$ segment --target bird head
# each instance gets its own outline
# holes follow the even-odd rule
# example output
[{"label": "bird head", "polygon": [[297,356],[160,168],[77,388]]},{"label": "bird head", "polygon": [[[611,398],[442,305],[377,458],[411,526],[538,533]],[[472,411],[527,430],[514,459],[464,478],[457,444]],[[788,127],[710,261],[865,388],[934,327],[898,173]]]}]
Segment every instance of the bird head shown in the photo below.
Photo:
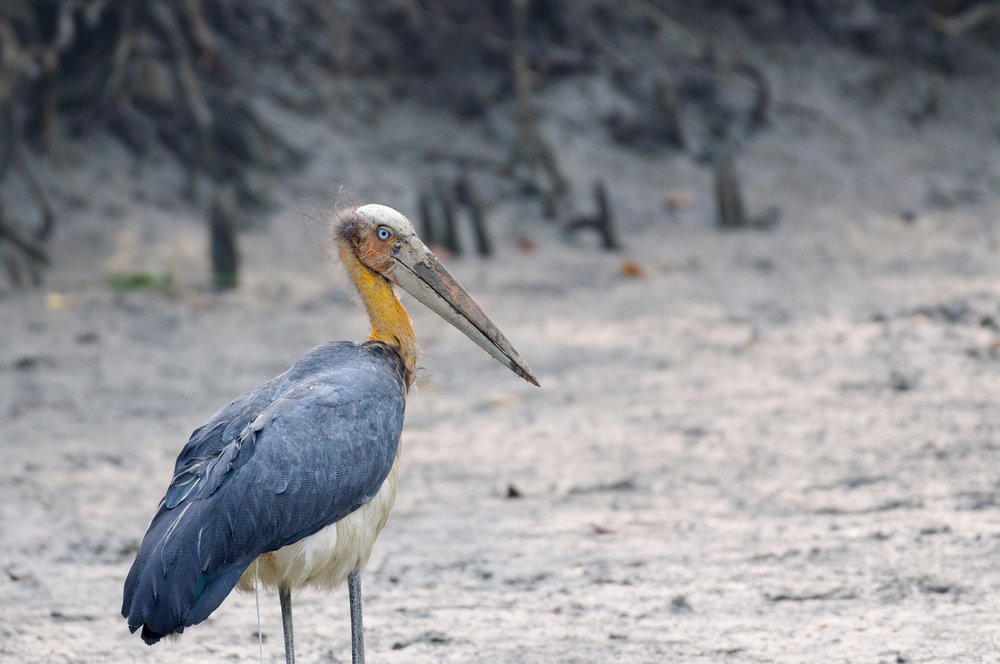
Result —
[{"label": "bird head", "polygon": [[496,359],[536,387],[539,383],[526,362],[477,303],[421,240],[407,218],[392,208],[376,204],[367,204],[342,217],[338,231],[341,242],[352,251],[359,262],[371,271],[401,288],[450,323]]}]

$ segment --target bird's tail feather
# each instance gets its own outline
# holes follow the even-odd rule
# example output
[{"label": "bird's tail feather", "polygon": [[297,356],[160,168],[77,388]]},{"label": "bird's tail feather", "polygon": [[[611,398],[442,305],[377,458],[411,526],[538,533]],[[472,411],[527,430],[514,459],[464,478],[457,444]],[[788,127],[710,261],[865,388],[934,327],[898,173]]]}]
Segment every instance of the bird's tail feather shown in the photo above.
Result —
[{"label": "bird's tail feather", "polygon": [[[202,540],[203,529],[198,526],[204,523],[195,513],[187,514],[185,509],[159,513],[147,532],[124,585],[122,613],[133,633],[141,627],[141,637],[150,646],[165,636],[182,632],[184,628],[204,621],[227,597],[255,555],[232,561],[218,560]],[[200,505],[188,505],[198,511]]]}]

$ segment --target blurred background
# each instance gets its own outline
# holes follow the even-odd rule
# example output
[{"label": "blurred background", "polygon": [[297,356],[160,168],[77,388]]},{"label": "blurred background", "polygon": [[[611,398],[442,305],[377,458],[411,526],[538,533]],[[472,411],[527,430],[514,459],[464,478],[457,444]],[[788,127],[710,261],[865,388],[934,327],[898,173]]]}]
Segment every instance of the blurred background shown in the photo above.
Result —
[{"label": "blurred background", "polygon": [[[72,662],[251,660],[258,652],[253,598],[232,596],[212,618],[174,644],[145,648],[117,616],[122,581],[186,436],[220,405],[280,372],[310,347],[330,339],[363,339],[367,327],[327,250],[330,212],[355,201],[384,203],[405,213],[533,366],[544,389],[522,385],[443,322],[411,305],[425,364],[409,402],[398,504],[369,567],[367,622],[371,659],[389,662],[499,661],[991,662],[998,645],[1000,432],[1000,4],[992,0],[621,0],[146,0],[6,0],[0,11],[0,450],[0,661]],[[304,661],[348,661],[347,596],[313,593],[296,605],[299,654]],[[277,601],[262,601],[268,659],[282,656]]]}]

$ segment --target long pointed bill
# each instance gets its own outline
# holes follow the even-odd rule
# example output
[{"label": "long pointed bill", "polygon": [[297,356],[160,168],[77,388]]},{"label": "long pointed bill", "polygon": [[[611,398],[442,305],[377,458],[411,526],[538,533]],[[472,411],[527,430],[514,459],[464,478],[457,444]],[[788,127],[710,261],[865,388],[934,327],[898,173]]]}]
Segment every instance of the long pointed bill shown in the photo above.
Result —
[{"label": "long pointed bill", "polygon": [[539,386],[539,382],[525,361],[486,314],[433,253],[418,241],[411,241],[414,245],[410,251],[394,257],[392,265],[387,274],[396,284],[457,328],[492,356],[530,383]]}]

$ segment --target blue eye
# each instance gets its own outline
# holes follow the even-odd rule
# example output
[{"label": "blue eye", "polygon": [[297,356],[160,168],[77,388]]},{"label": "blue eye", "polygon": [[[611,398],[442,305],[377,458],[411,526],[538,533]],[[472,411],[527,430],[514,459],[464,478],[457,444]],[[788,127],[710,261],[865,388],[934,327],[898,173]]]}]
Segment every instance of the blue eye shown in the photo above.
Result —
[{"label": "blue eye", "polygon": [[384,227],[379,227],[377,230],[377,237],[382,240],[386,240],[390,238],[392,234],[388,228]]}]

